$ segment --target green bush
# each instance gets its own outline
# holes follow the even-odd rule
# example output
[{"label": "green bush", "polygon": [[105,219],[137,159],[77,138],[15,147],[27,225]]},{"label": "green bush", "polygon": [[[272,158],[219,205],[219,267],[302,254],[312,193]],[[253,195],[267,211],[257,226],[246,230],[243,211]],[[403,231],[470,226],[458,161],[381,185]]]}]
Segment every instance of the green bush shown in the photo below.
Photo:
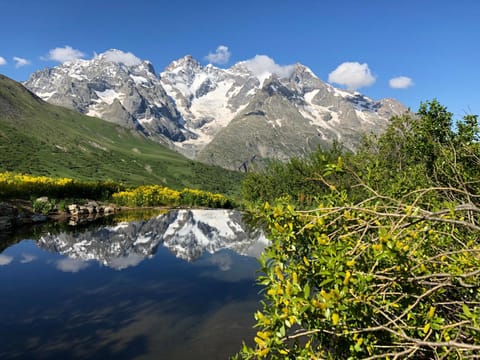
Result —
[{"label": "green bush", "polygon": [[273,207],[267,204],[258,215],[267,225],[267,231],[272,242],[261,258],[263,276],[259,276],[259,283],[264,286],[263,309],[255,314],[258,330],[254,347],[244,347],[241,353],[242,358],[301,359],[362,359],[410,357],[421,359],[453,359],[480,356],[480,243],[479,208],[472,204],[467,206],[451,203],[445,208],[423,209],[415,205],[376,196],[357,204],[349,204],[341,194],[335,193],[330,199],[311,211],[296,210],[290,205],[281,203]]},{"label": "green bush", "polygon": [[38,213],[46,215],[53,211],[55,208],[55,201],[53,200],[40,200],[38,199],[33,202],[32,206],[35,213]]}]

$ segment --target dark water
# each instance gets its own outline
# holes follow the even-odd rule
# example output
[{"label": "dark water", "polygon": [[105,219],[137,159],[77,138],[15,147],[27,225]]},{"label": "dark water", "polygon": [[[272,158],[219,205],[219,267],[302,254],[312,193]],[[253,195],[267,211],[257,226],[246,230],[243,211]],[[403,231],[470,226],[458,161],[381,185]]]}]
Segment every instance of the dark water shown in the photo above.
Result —
[{"label": "dark water", "polygon": [[227,211],[182,211],[169,212],[148,220],[106,225],[61,229],[56,228],[38,229],[29,234],[4,236],[0,243],[0,313],[0,359],[226,359],[240,349],[243,340],[253,339],[253,314],[259,305],[259,289],[253,280],[259,264],[256,259],[266,242],[261,235],[247,233],[238,213]]}]

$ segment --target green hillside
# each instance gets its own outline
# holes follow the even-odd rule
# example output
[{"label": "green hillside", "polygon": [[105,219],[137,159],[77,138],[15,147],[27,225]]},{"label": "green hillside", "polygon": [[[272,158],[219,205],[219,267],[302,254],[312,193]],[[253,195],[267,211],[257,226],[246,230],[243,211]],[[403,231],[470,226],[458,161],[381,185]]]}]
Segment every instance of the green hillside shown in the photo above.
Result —
[{"label": "green hillside", "polygon": [[0,74],[0,171],[10,171],[57,177],[68,177],[83,180],[114,180],[128,185],[151,184],[161,184],[178,189],[185,187],[198,188],[209,191],[235,194],[242,177],[241,173],[228,171],[218,167],[208,166],[191,160],[157,143],[148,140],[128,130],[99,119],[82,115],[71,110],[49,104],[40,99],[18,83]]}]

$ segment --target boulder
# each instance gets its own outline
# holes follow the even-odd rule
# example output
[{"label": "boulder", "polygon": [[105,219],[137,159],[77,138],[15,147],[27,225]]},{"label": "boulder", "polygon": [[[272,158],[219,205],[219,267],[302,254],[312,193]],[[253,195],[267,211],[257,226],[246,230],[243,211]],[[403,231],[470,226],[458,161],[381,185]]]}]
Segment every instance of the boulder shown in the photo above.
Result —
[{"label": "boulder", "polygon": [[12,228],[15,224],[18,213],[18,209],[14,206],[7,203],[0,203],[0,231]]},{"label": "boulder", "polygon": [[97,211],[96,207],[94,206],[87,205],[85,208],[88,212],[88,214],[95,214]]},{"label": "boulder", "polygon": [[44,203],[45,203],[49,202],[49,198],[46,196],[42,196],[44,197],[40,197],[35,200],[35,202]]},{"label": "boulder", "polygon": [[103,212],[106,214],[110,214],[115,212],[115,208],[110,206],[107,206],[105,207]]},{"label": "boulder", "polygon": [[73,215],[78,214],[79,209],[80,209],[79,205],[75,204],[71,204],[70,206],[69,204],[67,208],[69,213]]},{"label": "boulder", "polygon": [[33,216],[32,214],[31,221],[34,223],[38,223],[47,221],[47,217],[46,215],[38,214],[34,214]]}]

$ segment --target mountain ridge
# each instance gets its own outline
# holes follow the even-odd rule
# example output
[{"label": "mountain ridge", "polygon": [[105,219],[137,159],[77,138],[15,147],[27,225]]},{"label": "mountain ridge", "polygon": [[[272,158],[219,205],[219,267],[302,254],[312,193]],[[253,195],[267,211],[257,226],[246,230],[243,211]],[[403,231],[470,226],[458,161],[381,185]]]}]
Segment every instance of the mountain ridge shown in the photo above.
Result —
[{"label": "mountain ridge", "polygon": [[[249,159],[273,158],[283,160],[287,158],[302,156],[320,146],[329,146],[334,142],[342,142],[346,148],[354,150],[364,132],[382,132],[391,115],[399,115],[408,110],[395,99],[373,100],[359,93],[335,88],[319,79],[308,67],[299,63],[286,66],[275,65],[268,57],[258,56],[254,59],[238,62],[226,70],[209,64],[204,66],[190,55],[173,61],[157,76],[151,62],[137,58],[132,54],[113,49],[88,60],[77,60],[35,73],[23,84],[43,99],[88,114],[96,116],[132,129],[185,155],[190,158],[236,170]],[[239,122],[244,122],[252,111],[264,112],[267,121],[255,127],[258,132],[253,136],[248,132],[250,127],[238,127]],[[309,135],[307,143],[304,138],[305,133],[317,135]],[[284,131],[279,131],[280,126],[285,126]],[[222,158],[216,155],[226,152]],[[227,148],[228,143],[235,148]]]}]

